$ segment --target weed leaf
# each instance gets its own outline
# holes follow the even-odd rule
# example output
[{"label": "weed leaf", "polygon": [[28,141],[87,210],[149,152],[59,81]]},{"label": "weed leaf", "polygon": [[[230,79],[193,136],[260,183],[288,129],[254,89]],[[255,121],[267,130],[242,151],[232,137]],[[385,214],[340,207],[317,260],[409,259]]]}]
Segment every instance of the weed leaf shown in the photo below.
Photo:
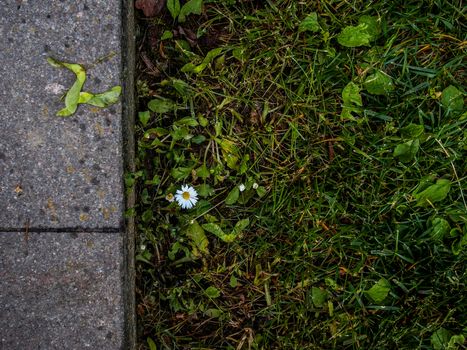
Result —
[{"label": "weed leaf", "polygon": [[344,28],[341,33],[337,36],[337,40],[340,45],[347,47],[369,46],[371,36],[367,30],[368,24],[360,24],[357,26],[349,26]]},{"label": "weed leaf", "polygon": [[167,8],[169,11],[171,15],[174,20],[176,19],[180,12],[180,4],[179,0],[167,0]]},{"label": "weed leaf", "polygon": [[179,167],[177,168],[173,168],[171,172],[172,177],[176,180],[180,180],[185,179],[189,176],[191,175],[192,168],[190,167]]},{"label": "weed leaf", "polygon": [[377,71],[376,73],[371,75],[366,78],[363,84],[365,88],[370,94],[377,95],[386,95],[390,92],[394,90],[394,86],[391,77],[381,71]]},{"label": "weed leaf", "polygon": [[149,337],[147,339],[147,343],[149,347],[150,350],[157,350],[157,347],[154,341]]},{"label": "weed leaf", "polygon": [[235,234],[225,234],[224,232],[217,224],[213,223],[206,223],[208,224],[203,224],[202,227],[207,231],[213,234],[223,241],[229,243],[233,242],[235,240],[236,236]]},{"label": "weed leaf", "polygon": [[433,239],[437,241],[441,241],[450,231],[450,225],[448,221],[442,218],[437,217],[432,220],[430,233]]},{"label": "weed leaf", "polygon": [[359,18],[359,22],[360,26],[362,24],[366,25],[366,32],[370,35],[370,39],[368,40],[372,41],[376,39],[381,33],[381,19],[377,17],[365,15]]},{"label": "weed leaf", "polygon": [[464,226],[463,233],[460,239],[452,243],[452,244],[451,248],[454,255],[459,255],[463,249],[463,247],[467,246],[467,231],[466,226]]},{"label": "weed leaf", "polygon": [[451,335],[449,331],[444,328],[441,328],[434,332],[430,338],[431,342],[432,345],[434,350],[438,350],[447,349],[448,344],[451,337]]},{"label": "weed leaf", "polygon": [[[213,188],[208,184],[202,184],[197,187],[198,194],[202,197],[208,197],[214,195],[215,192]],[[199,173],[198,176],[200,176]]]},{"label": "weed leaf", "polygon": [[351,112],[360,113],[360,108],[363,104],[362,102],[362,98],[360,94],[360,87],[353,82],[349,82],[345,87],[342,92],[343,105],[343,109],[341,114],[341,118],[344,119],[355,120]]},{"label": "weed leaf", "polygon": [[317,287],[312,287],[312,301],[315,307],[321,308],[325,306],[326,300],[328,296],[328,292],[325,290],[321,289]]},{"label": "weed leaf", "polygon": [[366,293],[374,302],[378,304],[382,303],[387,296],[390,290],[390,284],[386,279],[382,278],[374,285],[374,286],[369,289]]},{"label": "weed leaf", "polygon": [[197,168],[196,171],[196,175],[204,180],[210,177],[210,172],[206,165],[204,164]]},{"label": "weed leaf", "polygon": [[138,115],[139,120],[144,127],[146,126],[150,119],[150,112],[148,111],[142,111],[144,112],[139,112]]},{"label": "weed leaf", "polygon": [[189,224],[185,232],[188,238],[190,239],[192,247],[192,254],[197,257],[201,256],[201,254],[208,254],[209,252],[208,247],[209,243],[204,230],[195,219],[192,224]]},{"label": "weed leaf", "polygon": [[244,219],[243,219],[237,222],[233,230],[233,234],[234,234],[237,236],[248,226],[250,222],[248,218]]},{"label": "weed leaf", "polygon": [[161,113],[161,114],[170,112],[175,110],[176,108],[176,104],[172,101],[168,99],[160,97],[150,100],[148,104],[148,108],[152,111],[156,113]]},{"label": "weed leaf", "polygon": [[404,163],[412,161],[417,153],[419,149],[420,141],[417,139],[413,140],[410,140],[405,143],[397,145],[393,153],[393,157],[398,157],[401,162]]},{"label": "weed leaf", "polygon": [[226,198],[225,200],[225,204],[230,205],[232,205],[236,203],[239,197],[240,192],[238,186],[235,186],[229,193]]},{"label": "weed leaf", "polygon": [[444,179],[439,179],[436,183],[430,186],[423,191],[414,195],[417,202],[416,206],[427,206],[430,204],[441,201],[446,198],[450,190],[451,186],[451,181]]},{"label": "weed leaf", "polygon": [[441,95],[441,103],[444,108],[449,111],[453,111],[458,112],[462,111],[464,106],[464,98],[462,92],[460,91],[455,87],[451,85],[446,88],[443,91]]},{"label": "weed leaf", "polygon": [[189,0],[188,2],[184,4],[180,11],[178,20],[180,21],[178,22],[183,22],[186,20],[186,16],[193,14],[200,15],[202,11],[202,7],[203,1],[201,0]]},{"label": "weed leaf", "polygon": [[344,104],[349,106],[353,105],[362,106],[362,98],[360,94],[360,87],[354,83],[353,82],[349,82],[345,87],[342,92],[342,96]]},{"label": "weed leaf", "polygon": [[411,123],[405,127],[400,129],[401,134],[402,138],[409,139],[413,139],[417,138],[423,134],[424,130],[424,126]]},{"label": "weed leaf", "polygon": [[204,291],[205,295],[209,297],[210,298],[218,298],[220,296],[220,292],[217,288],[210,286]]},{"label": "weed leaf", "polygon": [[318,16],[316,12],[314,12],[310,14],[300,23],[299,28],[299,32],[309,31],[313,32],[317,32],[320,30],[320,26],[318,22]]}]

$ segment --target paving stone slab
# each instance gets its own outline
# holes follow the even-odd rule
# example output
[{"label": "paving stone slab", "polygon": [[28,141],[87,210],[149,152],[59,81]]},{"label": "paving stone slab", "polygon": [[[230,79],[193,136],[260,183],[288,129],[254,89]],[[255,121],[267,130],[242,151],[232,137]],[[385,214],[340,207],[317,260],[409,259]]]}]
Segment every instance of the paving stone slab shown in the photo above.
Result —
[{"label": "paving stone slab", "polygon": [[65,349],[103,349],[116,350],[124,348],[124,316],[122,290],[122,235],[116,234],[88,233],[10,233],[0,233],[0,349],[10,350]]},{"label": "paving stone slab", "polygon": [[0,5],[0,229],[19,229],[26,226],[37,228],[77,228],[96,229],[121,227],[123,206],[121,103],[105,109],[81,105],[76,114],[68,118],[55,117],[55,113],[65,105],[60,99],[75,80],[74,74],[67,70],[54,68],[45,61],[47,57],[52,56],[65,61],[83,64],[87,69],[87,80],[84,91],[101,92],[121,83],[122,68],[121,59],[121,0],[9,0]]}]

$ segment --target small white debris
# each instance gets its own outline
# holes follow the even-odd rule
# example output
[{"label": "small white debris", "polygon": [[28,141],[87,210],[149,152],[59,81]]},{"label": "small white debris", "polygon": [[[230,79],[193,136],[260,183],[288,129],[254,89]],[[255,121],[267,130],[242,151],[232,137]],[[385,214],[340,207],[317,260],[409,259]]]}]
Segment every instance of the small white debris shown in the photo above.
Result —
[{"label": "small white debris", "polygon": [[65,87],[63,85],[56,83],[52,83],[47,85],[46,84],[45,90],[50,93],[57,94],[55,95],[61,94],[65,91]]}]

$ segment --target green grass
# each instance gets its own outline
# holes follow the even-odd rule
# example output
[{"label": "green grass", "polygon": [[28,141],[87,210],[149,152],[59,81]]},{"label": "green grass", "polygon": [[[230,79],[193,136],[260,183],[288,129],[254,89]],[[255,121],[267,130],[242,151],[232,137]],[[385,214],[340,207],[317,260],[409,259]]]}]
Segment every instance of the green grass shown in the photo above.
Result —
[{"label": "green grass", "polygon": [[[462,1],[268,1],[205,1],[202,15],[189,15],[185,23],[177,23],[166,10],[160,18],[139,20],[140,73],[138,91],[141,115],[138,126],[137,173],[127,175],[127,186],[136,186],[139,204],[127,214],[135,215],[138,223],[137,308],[140,349],[148,349],[148,336],[161,349],[446,349],[451,338],[452,349],[466,347],[458,344],[467,330],[465,245],[467,241],[467,149],[466,114],[463,106],[467,41]],[[337,37],[346,26],[357,26],[363,14],[377,18],[381,30],[366,46],[344,47]],[[194,185],[202,198],[192,210],[183,210],[164,198],[174,192],[184,184]],[[380,96],[369,92],[368,78],[379,71],[388,76],[391,84]],[[344,102],[343,90],[351,81],[360,87],[361,102]],[[300,31],[300,23],[315,11],[319,26],[312,31]],[[224,233],[213,234],[207,223],[216,224]],[[240,220],[249,224],[244,230],[233,229]],[[202,72],[187,72],[190,61]],[[172,32],[173,38],[160,40],[165,30]],[[446,97],[461,94],[450,106]],[[451,95],[444,89],[451,85],[457,89]],[[238,193],[238,185],[245,184],[246,190]],[[223,235],[233,233],[232,243]],[[402,154],[395,157],[396,146]]]}]

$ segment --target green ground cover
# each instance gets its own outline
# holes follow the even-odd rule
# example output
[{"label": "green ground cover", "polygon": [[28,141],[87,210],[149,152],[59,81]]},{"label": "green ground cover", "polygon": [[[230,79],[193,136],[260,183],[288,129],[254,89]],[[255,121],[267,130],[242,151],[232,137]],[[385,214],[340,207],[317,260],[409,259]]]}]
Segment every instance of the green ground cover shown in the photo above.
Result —
[{"label": "green ground cover", "polygon": [[[126,176],[127,186],[137,188],[138,205],[127,213],[137,219],[137,304],[139,349],[465,349],[467,304],[466,299],[465,247],[467,243],[467,142],[465,98],[466,21],[462,1],[313,1],[267,0],[182,1],[168,0],[159,16],[138,19],[139,67],[138,92],[140,113],[137,128],[137,172]],[[184,209],[169,200],[183,184],[195,187],[199,199],[193,209]]]}]

